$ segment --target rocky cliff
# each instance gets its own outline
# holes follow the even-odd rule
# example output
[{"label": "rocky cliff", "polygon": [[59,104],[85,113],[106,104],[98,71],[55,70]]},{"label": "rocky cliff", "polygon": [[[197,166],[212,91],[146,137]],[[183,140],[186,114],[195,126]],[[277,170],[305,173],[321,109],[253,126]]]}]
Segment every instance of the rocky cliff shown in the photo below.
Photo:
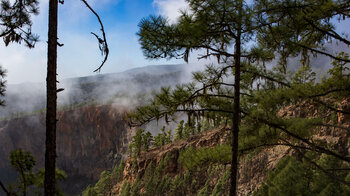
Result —
[{"label": "rocky cliff", "polygon": [[[185,194],[196,195],[210,195],[207,191],[211,191],[212,195],[226,195],[228,189],[227,181],[230,179],[225,175],[225,171],[229,168],[229,162],[214,163],[208,160],[198,164],[200,167],[189,170],[181,159],[183,153],[187,148],[201,149],[215,148],[220,145],[227,143],[230,137],[230,130],[227,126],[192,136],[185,140],[181,140],[159,147],[152,148],[147,152],[143,152],[136,157],[128,157],[125,162],[124,171],[122,175],[123,180],[113,184],[109,195],[123,195],[132,194],[138,192],[149,194],[151,192],[155,195],[181,195]],[[350,154],[349,142],[350,134],[349,130],[350,126],[350,115],[339,113],[335,114],[329,110],[320,111],[311,104],[305,102],[282,108],[279,114],[285,118],[301,117],[310,118],[318,116],[324,118],[326,123],[328,118],[333,123],[332,126],[320,126],[315,128],[314,134],[311,138],[315,141],[322,141],[327,144],[330,149],[334,149],[346,157]],[[272,146],[247,154],[242,154],[240,158],[239,174],[238,179],[238,191],[239,195],[251,195],[266,181],[269,171],[274,170],[279,161],[284,157],[288,155],[297,157],[299,155],[295,149],[287,145],[270,145]],[[338,106],[345,111],[349,111],[350,107],[350,99],[346,98],[341,101]],[[192,162],[198,162],[197,157],[190,156],[185,157],[193,160],[186,160]],[[152,182],[157,186],[157,190],[151,190],[149,184]],[[221,189],[221,194],[214,194],[215,191]],[[219,148],[224,151],[226,148]],[[222,153],[217,152],[221,157]],[[194,156],[201,156],[199,153]],[[205,153],[210,153],[210,151],[205,151]],[[216,157],[211,157],[211,159],[216,159]],[[186,177],[188,173],[190,177]],[[164,159],[166,163],[164,166]]]},{"label": "rocky cliff", "polygon": [[[171,177],[173,180],[177,176],[185,176],[187,171],[179,162],[179,156],[182,150],[190,147],[199,148],[212,148],[218,145],[228,142],[230,133],[230,129],[226,127],[213,130],[197,135],[191,137],[186,140],[182,140],[168,144],[159,148],[153,148],[148,152],[144,152],[139,155],[135,161],[131,156],[126,159],[123,176],[123,180],[114,185],[109,195],[121,195],[123,190],[123,185],[126,183],[134,184],[138,177],[142,179],[145,178],[146,171],[151,162],[158,166],[161,161],[165,159],[167,155],[170,157],[165,168],[162,172],[163,177],[166,175]],[[266,180],[268,172],[273,169],[281,158],[288,154],[292,153],[290,148],[283,146],[275,146],[277,147],[268,148],[253,156],[243,156],[240,161],[239,176],[238,189],[239,187],[239,195],[249,195],[258,189],[263,181]],[[194,190],[194,195],[199,194],[201,186],[205,184],[209,177],[208,174],[214,171],[210,171],[213,167],[210,162],[205,166],[198,171],[190,171],[192,180],[201,185]],[[211,186],[215,186],[223,176],[226,169],[228,169],[229,163],[222,167],[218,164],[213,164],[218,168],[211,177]],[[188,184],[181,188],[188,188],[192,184]],[[177,195],[175,194],[171,193],[166,195]],[[140,192],[144,191],[143,187]]]},{"label": "rocky cliff", "polygon": [[[57,166],[68,174],[68,178],[61,186],[63,190],[71,195],[79,193],[84,189],[87,184],[95,182],[103,170],[110,169],[117,164],[125,153],[132,130],[130,130],[125,120],[127,108],[120,106],[116,107],[109,105],[102,105],[98,106],[90,106],[79,109],[62,111],[58,113],[57,136]],[[10,167],[8,161],[9,154],[13,149],[21,148],[32,153],[37,161],[37,168],[42,168],[44,164],[45,124],[45,119],[42,114],[41,116],[28,116],[0,122],[0,178],[7,183],[15,179],[15,172]]]}]

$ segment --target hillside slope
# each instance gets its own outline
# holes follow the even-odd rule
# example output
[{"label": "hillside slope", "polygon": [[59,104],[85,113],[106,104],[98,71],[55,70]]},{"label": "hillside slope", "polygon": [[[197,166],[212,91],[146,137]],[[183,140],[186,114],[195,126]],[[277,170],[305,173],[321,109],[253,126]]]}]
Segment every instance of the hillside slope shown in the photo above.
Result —
[{"label": "hillside slope", "polygon": [[[131,156],[126,159],[123,171],[119,181],[113,181],[113,171],[108,195],[138,195],[141,193],[145,195],[227,195],[229,178],[227,170],[229,167],[230,146],[226,144],[230,138],[230,129],[227,127],[221,127],[191,136],[187,139],[173,142],[160,147],[154,147],[135,156]],[[267,180],[269,172],[274,170],[282,158],[289,156],[295,157],[301,161],[299,154],[293,147],[284,145],[271,145],[271,146],[248,152],[241,153],[238,181],[238,189],[239,195],[251,195],[260,188],[263,183]],[[346,156],[350,155],[350,132],[346,129],[350,129],[350,115],[339,114],[335,115],[335,122],[337,126],[331,127],[317,127],[313,136],[313,140],[318,140],[323,141],[331,148]],[[286,107],[280,111],[280,115],[286,118],[300,116],[310,118],[314,116],[322,115],[327,119],[334,115],[331,111],[321,112],[306,102],[303,102],[298,104]],[[350,108],[350,99],[345,99],[338,104],[342,109],[348,111]]]},{"label": "hillside slope", "polygon": [[[113,165],[117,164],[125,153],[130,136],[132,132],[129,128],[125,120],[127,108],[121,107],[116,108],[110,105],[102,105],[98,106],[92,106],[79,109],[62,111],[58,113],[57,136],[57,166],[68,174],[68,178],[61,187],[66,193],[73,194],[79,193],[87,184],[95,182],[98,178],[100,173],[106,169],[111,169]],[[37,161],[37,168],[43,168],[44,164],[44,154],[45,134],[44,115],[39,116],[29,116],[0,122],[0,178],[4,182],[8,183],[14,180],[14,170],[10,167],[8,159],[10,152],[15,149],[21,148],[32,153]]]}]

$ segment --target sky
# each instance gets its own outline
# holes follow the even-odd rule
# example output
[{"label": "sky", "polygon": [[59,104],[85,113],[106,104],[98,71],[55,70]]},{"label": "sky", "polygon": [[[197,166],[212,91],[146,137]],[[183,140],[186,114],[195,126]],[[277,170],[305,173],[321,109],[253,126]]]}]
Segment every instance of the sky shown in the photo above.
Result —
[{"label": "sky", "polygon": [[[142,18],[152,15],[163,15],[169,18],[170,21],[175,21],[179,14],[179,9],[186,9],[187,3],[183,0],[86,0],[95,10],[100,16],[103,22],[110,51],[109,58],[99,74],[119,72],[138,67],[149,65],[172,64],[182,64],[184,60],[147,60],[143,55],[137,38],[138,24]],[[100,33],[100,27],[96,18],[80,0],[65,0],[64,5],[59,4],[58,35],[60,43],[65,46],[58,48],[58,78],[61,79],[91,75],[94,75],[93,71],[99,66],[103,59],[99,50],[96,38],[91,35],[90,32]],[[33,24],[32,31],[40,36],[40,40],[34,49],[29,49],[22,45],[13,43],[6,47],[1,39],[0,41],[0,65],[7,70],[7,75],[6,79],[8,84],[13,84],[33,82],[45,82],[47,62],[47,52],[48,0],[39,0],[40,6],[40,14],[33,17]]]},{"label": "sky", "polygon": [[[138,24],[142,18],[152,15],[165,15],[171,22],[175,22],[180,13],[179,11],[187,8],[187,3],[183,0],[86,0],[95,10],[100,16],[104,24],[105,29],[110,52],[109,58],[99,74],[119,72],[138,67],[150,65],[175,64],[181,64],[186,63],[182,60],[149,60],[144,57],[136,34],[138,30]],[[58,48],[58,79],[60,80],[68,78],[79,77],[97,74],[92,72],[100,65],[103,59],[99,50],[96,38],[91,35],[90,32],[100,33],[100,27],[96,18],[80,0],[65,0],[64,5],[59,4],[59,20],[58,32],[59,42],[65,46]],[[6,79],[8,84],[15,84],[33,82],[45,82],[47,62],[47,42],[48,16],[48,0],[39,0],[40,4],[40,14],[33,17],[33,26],[32,31],[40,36],[40,40],[34,49],[29,49],[22,45],[13,43],[6,47],[1,39],[0,41],[0,65],[7,70],[7,75]],[[341,32],[349,32],[350,21],[337,25],[337,29]],[[197,64],[201,65],[208,62],[198,62],[196,55],[191,55],[189,60],[190,64]]]}]

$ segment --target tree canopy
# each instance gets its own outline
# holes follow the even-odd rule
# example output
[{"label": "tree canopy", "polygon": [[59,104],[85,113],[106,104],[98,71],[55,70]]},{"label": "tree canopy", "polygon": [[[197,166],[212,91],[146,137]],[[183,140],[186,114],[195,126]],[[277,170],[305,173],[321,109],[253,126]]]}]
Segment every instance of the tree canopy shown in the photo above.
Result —
[{"label": "tree canopy", "polygon": [[[193,74],[194,82],[170,88],[163,88],[148,105],[139,108],[131,117],[136,125],[163,118],[167,121],[176,118],[175,113],[187,113],[190,119],[210,119],[215,122],[221,116],[233,127],[232,160],[236,157],[235,151],[242,153],[255,149],[277,145],[287,145],[304,155],[305,150],[329,155],[349,163],[350,159],[346,154],[337,151],[333,144],[324,145],[324,141],[315,140],[313,136],[317,131],[325,127],[329,127],[343,131],[347,129],[331,119],[332,114],[349,114],[349,111],[340,109],[338,104],[349,95],[350,86],[348,53],[329,49],[333,41],[347,46],[350,42],[340,33],[336,31],[337,21],[349,20],[349,2],[338,0],[307,1],[275,0],[252,1],[212,0],[188,0],[189,10],[183,12],[178,21],[173,24],[161,16],[150,16],[142,20],[139,25],[140,29],[138,33],[144,54],[148,58],[183,58],[186,62],[192,51],[197,50],[203,53],[198,58],[217,58],[217,65],[208,65],[204,71]],[[314,57],[323,55],[333,61],[327,74],[321,79],[315,79],[323,77],[314,72],[311,61]],[[310,114],[282,116],[282,112],[293,105],[297,108],[306,105],[311,108],[326,111],[315,115]],[[296,72],[292,72],[290,58],[299,58]],[[231,171],[231,182],[235,181],[235,171]],[[237,167],[237,161],[231,163],[231,167]],[[235,195],[235,189],[230,194]],[[236,185],[232,182],[231,187]]]}]

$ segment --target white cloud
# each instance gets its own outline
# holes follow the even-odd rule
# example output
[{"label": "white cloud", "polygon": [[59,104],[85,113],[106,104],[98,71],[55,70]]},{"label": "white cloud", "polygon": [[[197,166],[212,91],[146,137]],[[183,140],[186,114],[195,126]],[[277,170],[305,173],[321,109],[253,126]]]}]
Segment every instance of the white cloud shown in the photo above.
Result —
[{"label": "white cloud", "polygon": [[177,19],[181,14],[180,10],[186,10],[188,7],[188,3],[184,0],[154,0],[152,4],[158,8],[159,15],[160,14],[165,16],[168,17],[171,22],[175,22]]},{"label": "white cloud", "polygon": [[20,83],[26,81],[39,82],[43,82],[45,78],[46,68],[46,44],[37,44],[34,49],[29,49],[17,44],[11,44],[6,48],[2,42],[0,45],[0,65],[4,67],[8,71],[6,79],[10,84],[16,83]]},{"label": "white cloud", "polygon": [[[101,62],[98,49],[97,40],[89,33],[92,31],[99,33],[99,25],[95,17],[81,1],[76,1],[66,0],[64,5],[59,4],[59,24],[58,31],[59,42],[63,43],[64,47],[58,49],[58,73],[60,79],[69,77],[73,77],[85,75],[91,75],[95,67]],[[33,16],[33,24],[32,31],[40,36],[39,41],[34,49],[29,49],[22,45],[11,43],[7,48],[0,38],[0,65],[8,71],[6,79],[9,84],[29,82],[45,82],[46,74],[47,45],[48,11],[48,4],[49,0],[39,0],[40,12],[38,16]],[[121,0],[86,0],[98,13],[102,12],[105,7],[117,4]]]}]

